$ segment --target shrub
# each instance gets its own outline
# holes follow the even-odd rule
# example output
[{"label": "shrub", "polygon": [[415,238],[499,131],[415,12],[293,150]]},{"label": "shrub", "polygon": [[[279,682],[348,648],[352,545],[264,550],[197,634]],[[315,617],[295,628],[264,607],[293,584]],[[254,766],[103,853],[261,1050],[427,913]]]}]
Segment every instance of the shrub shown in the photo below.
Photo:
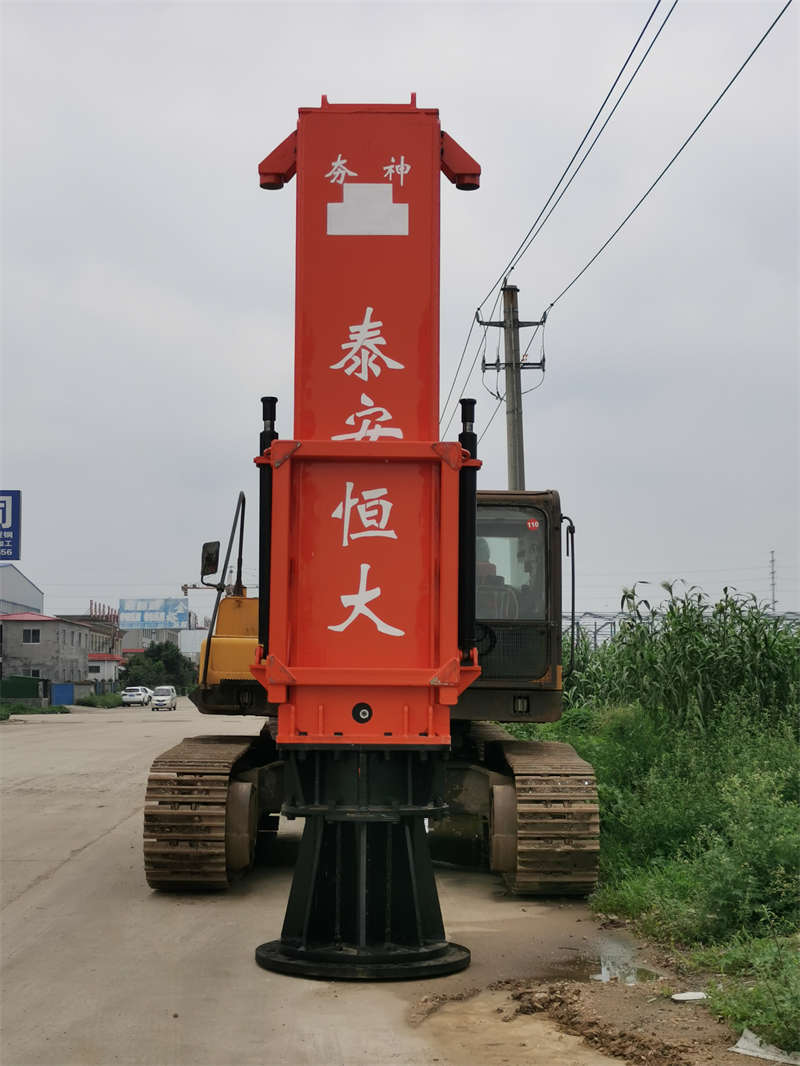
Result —
[{"label": "shrub", "polygon": [[748,700],[732,699],[718,710],[716,723],[704,731],[668,728],[660,717],[636,705],[621,707],[567,708],[560,722],[549,726],[517,727],[514,732],[567,741],[595,767],[601,810],[601,871],[604,882],[617,883],[625,872],[654,860],[678,857],[705,827],[721,827],[725,806],[723,785],[737,775],[744,781],[766,767],[785,775],[787,795],[800,790],[797,768],[800,751],[793,728],[783,723],[765,728]]},{"label": "shrub", "polygon": [[25,704],[13,703],[2,703],[0,706],[0,721],[5,721],[12,715],[20,715],[24,714],[33,715],[62,714],[70,714],[69,708],[62,705],[58,705],[42,707],[33,707]]},{"label": "shrub", "polygon": [[632,861],[618,865],[595,895],[594,903],[597,908],[634,917],[644,933],[683,944],[720,941],[742,931],[762,935],[766,928],[788,933],[796,927],[798,919],[796,872],[800,866],[800,812],[795,801],[792,780],[795,774],[785,771],[755,771],[746,777],[735,776],[719,784],[719,803],[708,807],[709,824],[700,826],[688,842],[669,857],[636,855]]},{"label": "shrub", "polygon": [[565,697],[568,705],[637,702],[674,727],[707,727],[720,709],[733,697],[750,700],[760,717],[772,721],[790,719],[800,705],[800,627],[768,612],[752,597],[744,597],[727,588],[718,603],[711,605],[703,592],[693,587],[680,596],[675,593],[675,583],[663,583],[669,598],[657,608],[638,595],[635,587],[624,591],[622,603],[626,613],[616,636],[593,651],[585,639],[578,644],[575,668],[565,677]]},{"label": "shrub", "polygon": [[739,1030],[748,1027],[763,1039],[788,1052],[800,1052],[800,1028],[797,1023],[800,1000],[800,953],[797,937],[782,937],[775,935],[760,938],[739,934],[724,948],[695,952],[690,959],[694,967],[712,969],[720,973],[723,979],[712,981],[707,990],[712,1011]]},{"label": "shrub", "polygon": [[594,908],[633,918],[640,932],[677,945],[717,945],[702,952],[725,976],[710,992],[712,1009],[740,1028],[746,1026],[784,1049],[799,1050],[796,1023],[800,1010],[800,961],[791,934],[799,927],[797,873],[800,868],[800,743],[796,734],[800,704],[800,628],[766,612],[757,602],[728,591],[714,606],[695,588],[680,596],[667,584],[668,602],[656,611],[631,588],[623,597],[627,615],[615,637],[595,651],[585,639],[578,643],[574,669],[565,675],[565,713],[558,724],[516,728],[517,733],[566,740],[596,768],[601,815],[601,883],[592,900]]},{"label": "shrub", "polygon": [[635,918],[643,931],[656,937],[686,944],[724,939],[737,931],[762,932],[766,920],[783,932],[795,928],[798,919],[794,875],[800,867],[800,813],[795,799],[800,795],[800,746],[794,729],[780,720],[774,725],[760,718],[750,698],[737,697],[720,706],[709,728],[668,728],[662,717],[639,706],[568,708],[559,724],[517,730],[567,741],[596,768],[601,812],[601,886],[593,899],[596,908]]},{"label": "shrub", "polygon": [[77,705],[81,706],[107,708],[114,708],[122,705],[122,700],[120,695],[116,693],[106,693],[104,694],[92,694],[88,696],[82,697],[76,701]]}]

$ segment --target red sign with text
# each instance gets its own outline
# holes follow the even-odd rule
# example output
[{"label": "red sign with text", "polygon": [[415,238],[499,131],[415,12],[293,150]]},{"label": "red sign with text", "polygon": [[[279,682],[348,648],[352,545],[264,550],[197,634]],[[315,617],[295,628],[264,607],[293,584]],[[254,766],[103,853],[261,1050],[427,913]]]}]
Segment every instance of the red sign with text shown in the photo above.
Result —
[{"label": "red sign with text", "polygon": [[273,466],[272,582],[270,592],[270,648],[252,670],[280,706],[278,743],[449,744],[449,707],[477,674],[477,667],[463,667],[457,643],[458,471],[468,458],[457,443],[438,444],[439,170],[464,189],[478,186],[479,166],[439,129],[438,111],[409,105],[330,105],[324,98],[321,108],[300,109],[298,128],[259,167],[262,186],[275,189],[298,173],[294,441],[277,441],[263,458]]}]

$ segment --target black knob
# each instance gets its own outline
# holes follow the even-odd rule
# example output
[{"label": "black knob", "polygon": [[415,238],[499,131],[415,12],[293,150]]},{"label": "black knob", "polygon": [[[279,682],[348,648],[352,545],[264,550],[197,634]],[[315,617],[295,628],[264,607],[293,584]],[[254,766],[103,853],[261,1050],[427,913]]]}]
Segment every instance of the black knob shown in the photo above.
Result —
[{"label": "black knob", "polygon": [[361,724],[365,724],[370,721],[373,716],[373,711],[369,704],[363,702],[359,702],[352,708],[352,716],[356,723]]}]

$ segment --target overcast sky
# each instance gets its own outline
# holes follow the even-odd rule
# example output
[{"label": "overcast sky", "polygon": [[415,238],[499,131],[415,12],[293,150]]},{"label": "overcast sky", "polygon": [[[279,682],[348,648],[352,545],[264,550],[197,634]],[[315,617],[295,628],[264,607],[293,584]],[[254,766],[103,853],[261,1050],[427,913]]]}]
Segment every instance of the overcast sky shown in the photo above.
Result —
[{"label": "overcast sky", "polygon": [[[42,3],[3,4],[2,486],[23,492],[23,572],[45,592],[45,611],[62,614],[125,596],[172,596],[198,577],[201,541],[227,537],[238,489],[249,493],[247,578],[255,584],[259,396],[277,394],[281,435],[291,436],[295,183],[278,193],[259,190],[256,164],[295,128],[298,107],[331,102],[408,102],[439,109],[443,127],[483,165],[482,189],[466,196],[442,179],[442,400],[448,392],[473,314],[541,209],[643,26],[653,2],[424,4]],[[715,596],[724,583],[769,599],[771,549],[775,551],[778,609],[800,609],[798,505],[798,10],[792,6],[672,170],[604,253],[552,311],[546,329],[547,374],[541,387],[524,397],[527,488],[557,488],[577,527],[578,608],[614,610],[624,584],[682,578]],[[777,13],[781,0],[746,3],[681,1],[586,164],[513,276],[523,318],[537,318],[617,226],[709,107]],[[481,442],[482,488],[506,487],[505,420],[501,410]],[[497,407],[475,372],[464,393],[477,397],[480,433]],[[204,613],[209,598],[193,593],[190,606]],[[670,8],[663,2],[645,41]]]}]

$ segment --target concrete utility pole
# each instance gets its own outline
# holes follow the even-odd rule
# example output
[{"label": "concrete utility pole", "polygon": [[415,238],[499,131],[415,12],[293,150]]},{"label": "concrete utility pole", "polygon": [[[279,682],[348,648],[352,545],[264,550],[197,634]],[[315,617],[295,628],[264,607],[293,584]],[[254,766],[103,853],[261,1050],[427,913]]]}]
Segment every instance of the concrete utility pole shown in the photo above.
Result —
[{"label": "concrete utility pole", "polygon": [[775,561],[775,550],[770,550],[770,569],[771,591],[771,608],[773,613],[775,612],[776,604],[776,584]]},{"label": "concrete utility pole", "polygon": [[524,447],[522,405],[521,371],[524,367],[544,370],[544,356],[541,361],[521,363],[519,330],[523,327],[544,326],[546,313],[540,321],[520,321],[518,313],[518,287],[506,283],[502,286],[503,302],[503,321],[483,321],[476,315],[477,322],[483,326],[494,326],[504,329],[504,349],[505,359],[503,363],[483,364],[483,369],[504,367],[505,372],[506,396],[508,490],[525,491]]}]

